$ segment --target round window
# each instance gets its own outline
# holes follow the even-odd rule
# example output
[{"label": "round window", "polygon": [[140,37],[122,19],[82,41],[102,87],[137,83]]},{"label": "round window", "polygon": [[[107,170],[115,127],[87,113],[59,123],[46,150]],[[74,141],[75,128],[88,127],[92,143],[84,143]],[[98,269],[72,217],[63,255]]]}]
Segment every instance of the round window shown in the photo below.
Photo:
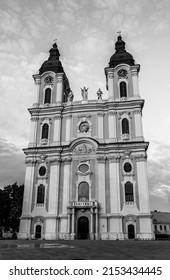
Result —
[{"label": "round window", "polygon": [[86,121],[82,121],[84,122],[81,122],[80,126],[79,124],[79,129],[81,133],[86,132],[89,130],[89,123]]},{"label": "round window", "polygon": [[79,171],[83,173],[85,173],[89,170],[89,166],[86,164],[81,164],[79,167]]},{"label": "round window", "polygon": [[132,170],[132,165],[128,162],[127,161],[124,165],[124,171],[127,172],[131,172]]},{"label": "round window", "polygon": [[39,174],[40,176],[44,176],[46,173],[46,167],[45,166],[41,166],[39,170]]}]

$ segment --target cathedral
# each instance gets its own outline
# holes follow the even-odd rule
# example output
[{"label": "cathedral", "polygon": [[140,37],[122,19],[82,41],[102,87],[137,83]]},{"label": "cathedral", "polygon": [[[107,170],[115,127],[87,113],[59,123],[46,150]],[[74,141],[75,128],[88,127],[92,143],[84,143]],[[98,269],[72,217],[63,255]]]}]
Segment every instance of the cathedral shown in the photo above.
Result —
[{"label": "cathedral", "polygon": [[149,199],[147,171],[147,150],[149,143],[144,141],[142,126],[142,112],[144,101],[139,95],[138,82],[138,76],[140,69],[140,65],[135,63],[133,56],[125,50],[125,43],[120,34],[115,44],[115,52],[111,57],[108,65],[105,69],[106,87],[108,94],[107,100],[102,98],[103,92],[99,88],[95,100],[88,100],[88,90],[85,86],[81,90],[81,101],[74,101],[74,95],[70,87],[69,81],[60,60],[60,54],[56,43],[51,47],[49,58],[41,66],[38,74],[33,75],[35,83],[35,102],[29,110],[31,117],[31,128],[28,148],[24,149],[26,158],[25,185],[22,215],[20,220],[19,239],[39,239],[52,240],[65,239],[69,240],[80,239],[103,240],[153,239]]}]

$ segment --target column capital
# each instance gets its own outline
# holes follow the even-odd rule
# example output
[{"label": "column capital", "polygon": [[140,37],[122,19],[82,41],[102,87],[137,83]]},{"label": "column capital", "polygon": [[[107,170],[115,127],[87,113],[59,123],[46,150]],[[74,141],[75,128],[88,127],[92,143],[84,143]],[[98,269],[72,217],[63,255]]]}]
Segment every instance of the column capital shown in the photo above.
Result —
[{"label": "column capital", "polygon": [[117,112],[113,110],[109,110],[107,114],[110,115],[116,115],[117,113]]},{"label": "column capital", "polygon": [[140,65],[138,64],[131,66],[131,72],[132,76],[133,76],[137,75],[140,69]]},{"label": "column capital", "polygon": [[133,155],[134,160],[139,162],[143,161],[147,161],[147,154],[146,153],[144,154],[137,154]]},{"label": "column capital", "polygon": [[98,112],[97,115],[102,117],[103,116],[106,114],[103,112]]},{"label": "column capital", "polygon": [[132,112],[135,114],[141,114],[141,109],[137,109]]},{"label": "column capital", "polygon": [[98,156],[97,159],[98,162],[101,163],[105,163],[106,159],[106,157],[104,156]]},{"label": "column capital", "polygon": [[26,165],[35,165],[37,162],[37,160],[35,159],[26,159],[25,162]]},{"label": "column capital", "polygon": [[55,120],[56,119],[61,119],[63,117],[60,115],[56,115],[52,118]]},{"label": "column capital", "polygon": [[64,116],[67,118],[72,118],[72,114],[71,113]]},{"label": "column capital", "polygon": [[39,74],[35,74],[34,76],[33,74],[33,78],[36,85],[40,85],[41,83],[41,76]]},{"label": "column capital", "polygon": [[31,119],[32,122],[38,121],[40,119],[38,117],[32,116]]},{"label": "column capital", "polygon": [[112,156],[108,156],[107,159],[108,159],[110,163],[115,163],[119,162],[119,161],[121,157],[120,155],[110,155]]},{"label": "column capital", "polygon": [[61,159],[61,161],[65,164],[71,164],[72,158],[70,157],[65,158]]},{"label": "column capital", "polygon": [[47,161],[51,164],[50,165],[60,164],[61,160],[60,157],[55,157],[57,158],[52,158]]}]

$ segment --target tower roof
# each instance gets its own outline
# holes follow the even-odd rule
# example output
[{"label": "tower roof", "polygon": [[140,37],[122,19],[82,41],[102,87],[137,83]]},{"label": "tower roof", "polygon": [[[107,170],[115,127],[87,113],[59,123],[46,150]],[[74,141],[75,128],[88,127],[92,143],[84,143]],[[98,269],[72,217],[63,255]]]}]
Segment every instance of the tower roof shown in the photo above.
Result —
[{"label": "tower roof", "polygon": [[39,70],[39,74],[41,74],[47,71],[52,71],[56,73],[64,73],[64,69],[63,69],[61,61],[59,59],[60,55],[56,42],[52,45],[54,46],[49,50],[50,54],[49,59],[44,62]]},{"label": "tower roof", "polygon": [[118,65],[123,63],[127,64],[131,66],[135,63],[132,55],[125,50],[125,43],[122,39],[122,37],[123,36],[119,35],[115,44],[115,48],[116,52],[112,55],[110,59],[109,66],[111,68],[113,68]]}]

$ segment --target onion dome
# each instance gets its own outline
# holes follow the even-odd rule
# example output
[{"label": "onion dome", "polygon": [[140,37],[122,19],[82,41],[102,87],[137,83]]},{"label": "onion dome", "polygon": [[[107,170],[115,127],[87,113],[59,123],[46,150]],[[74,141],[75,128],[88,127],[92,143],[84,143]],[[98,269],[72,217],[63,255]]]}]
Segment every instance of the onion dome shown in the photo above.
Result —
[{"label": "onion dome", "polygon": [[115,48],[116,52],[111,56],[109,64],[109,68],[113,68],[118,65],[123,63],[127,64],[131,66],[134,65],[135,62],[132,55],[125,50],[125,43],[122,39],[121,35],[119,35],[115,44]]},{"label": "onion dome", "polygon": [[49,56],[48,60],[47,60],[44,62],[39,70],[39,74],[41,74],[47,71],[52,71],[56,73],[64,73],[64,71],[61,63],[59,59],[60,55],[56,42],[55,42],[49,52],[50,52],[50,56]]}]

